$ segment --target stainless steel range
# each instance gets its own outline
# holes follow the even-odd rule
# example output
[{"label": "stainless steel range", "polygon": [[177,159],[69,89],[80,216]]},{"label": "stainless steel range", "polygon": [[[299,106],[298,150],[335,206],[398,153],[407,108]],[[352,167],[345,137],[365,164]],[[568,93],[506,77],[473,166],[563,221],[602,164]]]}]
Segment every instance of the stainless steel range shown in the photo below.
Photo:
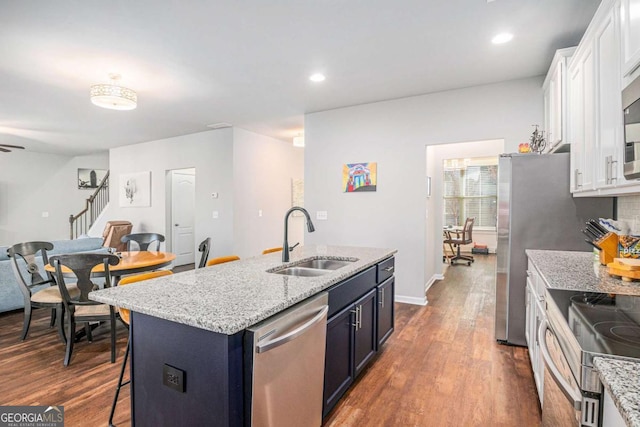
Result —
[{"label": "stainless steel range", "polygon": [[546,308],[547,320],[541,323],[538,336],[545,362],[544,397],[543,406],[543,425],[556,426],[579,426],[597,427],[601,425],[600,415],[602,402],[602,386],[593,365],[593,357],[603,356],[634,360],[640,359],[640,297],[555,289],[546,289]]}]

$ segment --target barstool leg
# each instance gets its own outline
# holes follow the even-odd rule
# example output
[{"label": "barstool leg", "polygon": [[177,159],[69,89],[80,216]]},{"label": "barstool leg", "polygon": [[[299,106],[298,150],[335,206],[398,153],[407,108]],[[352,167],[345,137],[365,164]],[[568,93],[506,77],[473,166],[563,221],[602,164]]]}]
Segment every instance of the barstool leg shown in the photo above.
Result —
[{"label": "barstool leg", "polygon": [[118,381],[117,387],[112,406],[109,418],[109,427],[116,427],[113,423],[113,419],[121,387],[126,385],[130,383],[130,380],[123,383],[122,380],[123,379],[126,366],[129,354],[130,344],[130,340],[128,340],[127,346],[125,352],[120,374]]}]

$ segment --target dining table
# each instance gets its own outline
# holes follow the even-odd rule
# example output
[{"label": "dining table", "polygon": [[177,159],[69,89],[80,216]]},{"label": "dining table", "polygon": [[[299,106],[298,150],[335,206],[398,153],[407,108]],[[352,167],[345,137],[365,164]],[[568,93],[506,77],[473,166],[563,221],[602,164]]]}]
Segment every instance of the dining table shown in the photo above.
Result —
[{"label": "dining table", "polygon": [[[175,253],[155,251],[127,251],[114,253],[121,259],[117,265],[109,267],[109,272],[112,278],[112,285],[116,286],[122,276],[150,271],[168,266],[176,257]],[[92,275],[97,278],[105,275],[104,264],[98,264],[92,270]],[[62,272],[65,277],[75,277],[71,270],[63,265]],[[48,263],[44,269],[55,274],[55,267]]]}]

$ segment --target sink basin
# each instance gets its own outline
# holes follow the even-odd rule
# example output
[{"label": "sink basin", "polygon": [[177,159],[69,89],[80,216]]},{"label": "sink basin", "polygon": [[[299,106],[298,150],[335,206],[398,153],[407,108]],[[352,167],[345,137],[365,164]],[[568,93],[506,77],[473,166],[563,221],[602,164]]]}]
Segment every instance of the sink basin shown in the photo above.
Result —
[{"label": "sink basin", "polygon": [[277,274],[301,277],[315,277],[323,275],[348,265],[353,262],[357,261],[357,259],[347,260],[339,260],[324,258],[317,259],[305,260],[297,262],[286,268],[276,268],[268,271],[268,272]]},{"label": "sink basin", "polygon": [[348,261],[328,259],[314,259],[294,264],[298,267],[317,269],[330,270],[335,270],[348,265],[354,261]]},{"label": "sink basin", "polygon": [[302,277],[315,277],[323,275],[331,272],[331,270],[313,268],[299,267],[290,267],[275,271],[273,273],[277,274],[293,276]]}]

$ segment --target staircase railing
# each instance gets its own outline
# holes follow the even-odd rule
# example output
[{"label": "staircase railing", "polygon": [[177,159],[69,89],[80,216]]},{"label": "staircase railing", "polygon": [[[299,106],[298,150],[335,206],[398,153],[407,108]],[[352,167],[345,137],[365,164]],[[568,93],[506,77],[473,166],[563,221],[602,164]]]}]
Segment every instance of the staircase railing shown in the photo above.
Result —
[{"label": "staircase railing", "polygon": [[83,234],[86,234],[97,218],[109,202],[109,172],[108,170],[105,176],[98,186],[95,191],[86,201],[85,208],[76,215],[70,215],[69,219],[70,227],[70,239],[74,239]]}]

